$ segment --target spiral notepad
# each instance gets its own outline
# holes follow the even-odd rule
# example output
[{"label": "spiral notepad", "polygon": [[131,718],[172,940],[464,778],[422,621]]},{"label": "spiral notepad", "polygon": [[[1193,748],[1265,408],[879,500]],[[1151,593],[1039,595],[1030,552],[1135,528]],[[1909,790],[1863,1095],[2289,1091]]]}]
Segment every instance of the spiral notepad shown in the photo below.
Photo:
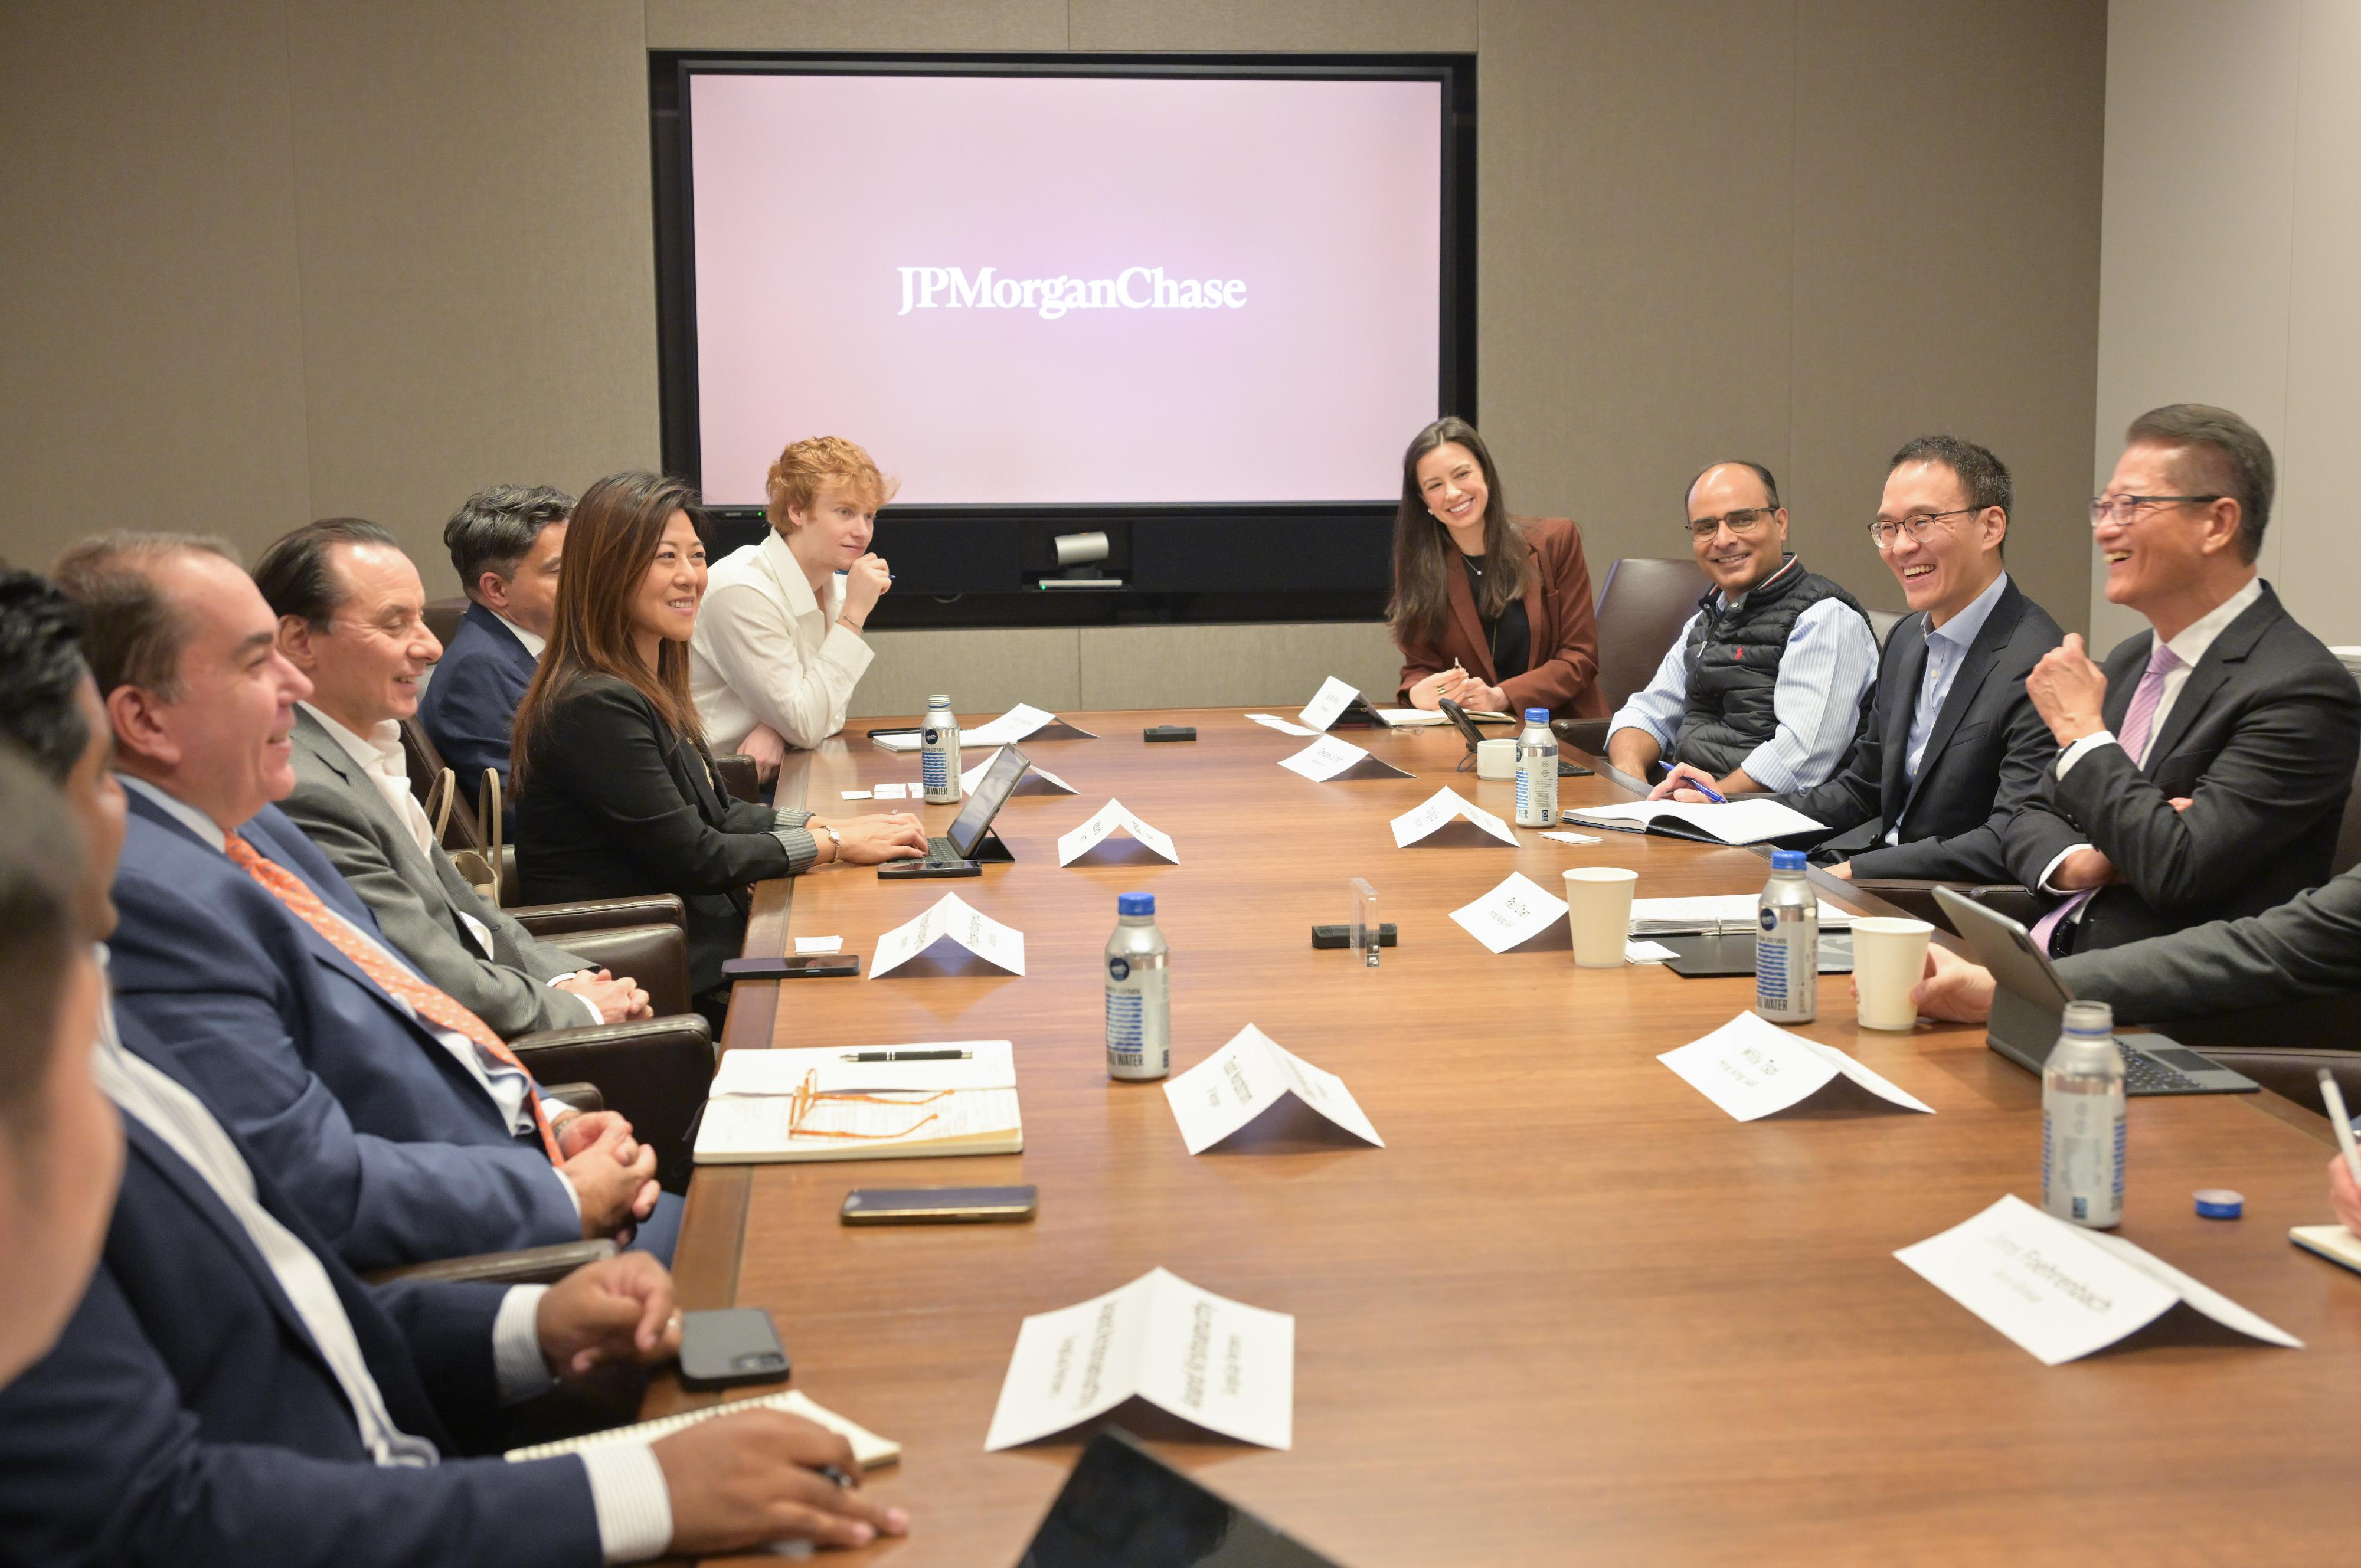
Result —
[{"label": "spiral notepad", "polygon": [[771,1409],[799,1416],[836,1431],[851,1443],[857,1462],[865,1470],[896,1462],[901,1452],[899,1443],[882,1437],[829,1410],[796,1390],[730,1402],[577,1437],[507,1451],[504,1456],[509,1462],[525,1462],[578,1453],[588,1448],[620,1442],[652,1442],[712,1418],[756,1409]]}]

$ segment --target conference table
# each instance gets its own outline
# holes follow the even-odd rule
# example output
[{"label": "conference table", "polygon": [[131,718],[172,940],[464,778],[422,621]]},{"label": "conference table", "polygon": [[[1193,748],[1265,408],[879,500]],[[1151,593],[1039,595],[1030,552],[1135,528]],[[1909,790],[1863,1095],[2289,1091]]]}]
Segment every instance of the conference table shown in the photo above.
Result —
[{"label": "conference table", "polygon": [[[1067,715],[1098,738],[1027,741],[1026,752],[1080,793],[1016,795],[996,824],[1016,858],[972,880],[883,882],[866,868],[830,868],[758,889],[748,952],[792,951],[792,938],[836,934],[857,954],[950,891],[1026,938],[1021,978],[942,946],[884,977],[739,984],[725,1049],[1003,1038],[1014,1041],[1027,1147],[1011,1157],[700,1168],[690,1188],[676,1272],[686,1308],[767,1307],[808,1396],[904,1446],[866,1486],[912,1513],[914,1531],[846,1561],[1014,1565],[1089,1431],[989,1454],[982,1446],[1023,1317],[1092,1299],[1160,1266],[1201,1288],[1296,1320],[1293,1445],[1281,1453],[1215,1437],[1135,1402],[1111,1418],[1198,1480],[1350,1568],[1450,1563],[2307,1562],[2350,1556],[2360,1458],[2361,1280],[2289,1245],[2289,1225],[2327,1222],[2323,1121],[2272,1095],[2139,1098],[2130,1107],[2126,1236],[2305,1341],[2304,1351],[2267,1347],[2178,1311],[2114,1350],[2047,1368],[1893,1257],[2011,1193],[2039,1202],[2039,1084],[1965,1025],[1861,1030],[1846,979],[1824,976],[1809,1037],[1849,1052],[1937,1112],[1850,1102],[1739,1124],[1656,1059],[1749,1007],[1751,979],[1685,979],[1658,965],[1577,970],[1564,934],[1496,957],[1447,917],[1517,870],[1553,891],[1575,866],[1633,867],[1641,897],[1760,892],[1763,855],[1656,837],[1396,846],[1387,822],[1445,786],[1511,819],[1514,786],[1455,771],[1465,747],[1449,729],[1337,732],[1414,777],[1317,784],[1277,765],[1307,744],[1225,709]],[[1102,959],[1120,891],[1150,891],[1170,947],[1173,1071],[1194,1066],[1248,1024],[1345,1082],[1385,1141],[1374,1148],[1292,1105],[1191,1157],[1159,1084],[1111,1081],[1104,1070]],[[1033,1223],[847,1228],[838,1206],[854,1186],[1038,1184]],[[881,809],[842,793],[917,777],[917,759],[873,746],[867,718],[788,765],[777,798],[837,817]],[[1310,946],[1310,926],[1346,920],[1349,878],[1367,877],[1400,936],[1378,964]],[[1113,797],[1176,840],[1176,865],[1120,833],[1063,870],[1054,842]],[[2243,1220],[2196,1218],[2193,1189],[2243,1190]],[[1602,775],[1560,782],[1565,806],[1629,798]],[[649,1394],[651,1416],[708,1402],[664,1377]],[[1822,898],[1859,913],[1881,907],[1816,871]],[[1147,724],[1195,725],[1195,742],[1145,744]],[[954,808],[911,806],[939,834]]]}]

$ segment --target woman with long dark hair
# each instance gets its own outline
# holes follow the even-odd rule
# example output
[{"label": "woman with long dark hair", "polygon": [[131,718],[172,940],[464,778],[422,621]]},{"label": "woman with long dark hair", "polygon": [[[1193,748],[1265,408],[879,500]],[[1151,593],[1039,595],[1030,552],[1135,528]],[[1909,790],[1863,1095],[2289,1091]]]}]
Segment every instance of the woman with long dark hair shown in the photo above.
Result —
[{"label": "woman with long dark hair", "polygon": [[1513,517],[1507,511],[1492,459],[1478,433],[1463,419],[1446,416],[1422,430],[1405,451],[1401,496],[1395,526],[1390,628],[1403,658],[1399,697],[1409,706],[1433,710],[1445,697],[1468,709],[1521,714],[1525,707],[1546,707],[1554,718],[1607,718],[1608,707],[1597,684],[1598,657],[1590,585],[1579,529],[1566,519]]},{"label": "woman with long dark hair", "polygon": [[897,813],[831,822],[818,816],[732,800],[719,783],[690,696],[688,642],[706,586],[706,551],[691,516],[697,496],[685,482],[648,473],[623,473],[594,483],[574,508],[548,645],[515,718],[511,744],[518,803],[519,872],[525,898],[537,903],[674,892],[686,905],[691,984],[702,1009],[718,1017],[722,963],[742,947],[749,884],[839,861],[862,864],[923,856],[928,841],[915,817]]}]

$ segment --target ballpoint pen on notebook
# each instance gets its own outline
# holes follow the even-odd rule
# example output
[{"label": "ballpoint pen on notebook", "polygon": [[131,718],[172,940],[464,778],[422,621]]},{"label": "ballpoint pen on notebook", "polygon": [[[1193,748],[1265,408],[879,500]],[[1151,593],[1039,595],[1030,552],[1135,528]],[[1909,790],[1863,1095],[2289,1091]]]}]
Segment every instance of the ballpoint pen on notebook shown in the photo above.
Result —
[{"label": "ballpoint pen on notebook", "polygon": [[883,1050],[842,1053],[840,1058],[841,1061],[854,1063],[923,1062],[972,1059],[972,1051],[965,1049],[920,1049],[917,1050]]}]

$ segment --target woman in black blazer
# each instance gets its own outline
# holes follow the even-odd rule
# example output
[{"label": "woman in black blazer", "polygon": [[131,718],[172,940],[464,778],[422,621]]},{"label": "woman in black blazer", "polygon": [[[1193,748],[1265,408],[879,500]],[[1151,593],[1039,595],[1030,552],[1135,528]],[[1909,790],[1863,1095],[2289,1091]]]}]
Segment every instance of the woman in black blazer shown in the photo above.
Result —
[{"label": "woman in black blazer", "polygon": [[705,551],[689,513],[697,497],[686,483],[646,473],[623,473],[594,483],[574,509],[549,643],[514,720],[519,872],[525,899],[538,903],[674,892],[686,905],[691,989],[716,1021],[727,1001],[720,965],[742,948],[750,884],[839,861],[862,864],[923,856],[928,841],[914,815],[892,814],[831,822],[818,816],[734,800],[719,786],[688,689],[688,641],[706,584]]}]

